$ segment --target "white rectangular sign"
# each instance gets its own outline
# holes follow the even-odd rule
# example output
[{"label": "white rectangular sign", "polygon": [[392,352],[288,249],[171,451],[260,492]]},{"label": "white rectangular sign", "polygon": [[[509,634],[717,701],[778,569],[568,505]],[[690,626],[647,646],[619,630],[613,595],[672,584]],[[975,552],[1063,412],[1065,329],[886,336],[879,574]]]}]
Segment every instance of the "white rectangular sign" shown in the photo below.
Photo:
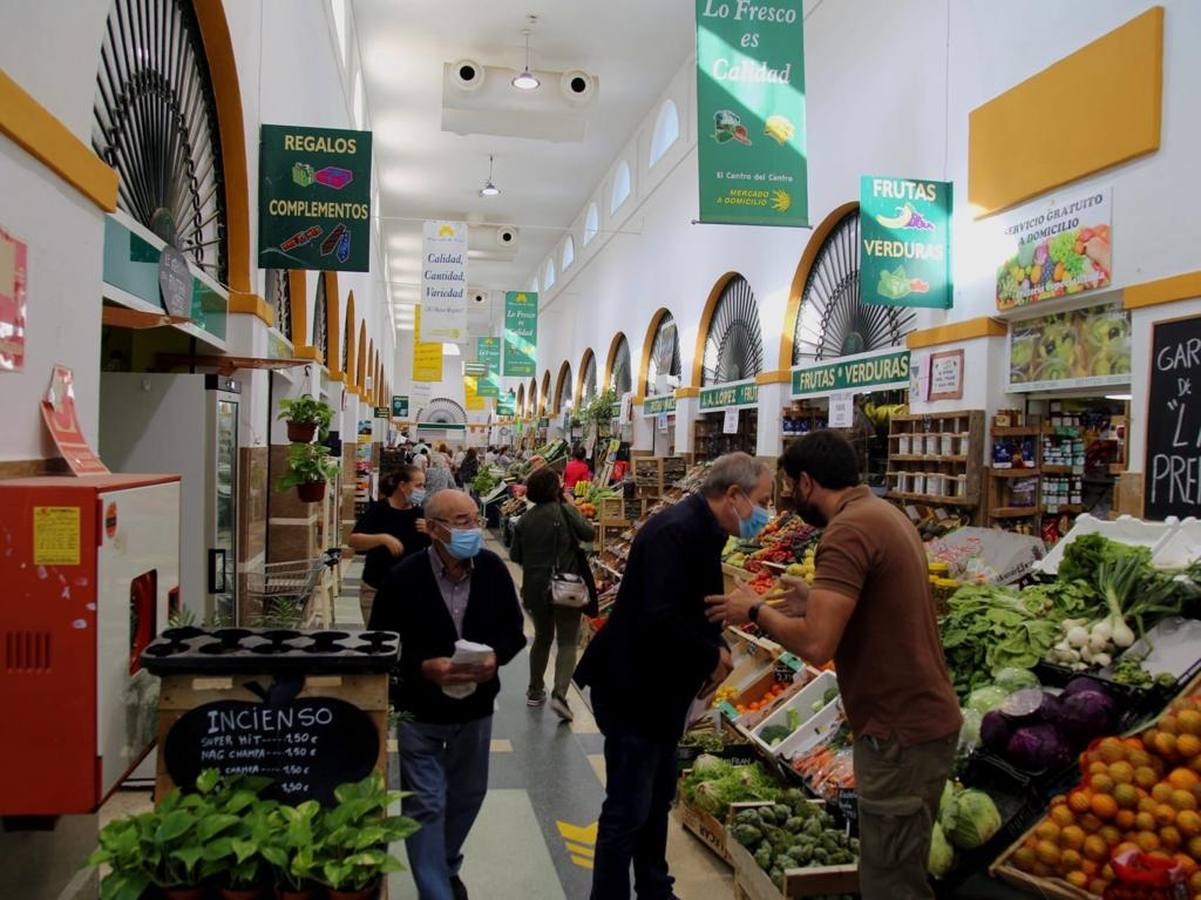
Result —
[{"label": "white rectangular sign", "polygon": [[853,426],[854,418],[854,394],[849,392],[830,394],[829,403],[828,428],[849,428]]},{"label": "white rectangular sign", "polygon": [[723,431],[724,434],[737,434],[739,426],[739,415],[740,409],[737,407],[731,407],[726,409],[724,414]]},{"label": "white rectangular sign", "polygon": [[422,306],[421,339],[428,342],[450,342],[464,344],[468,341],[466,296],[467,292],[467,279],[466,266],[468,247],[468,226],[463,222],[425,221],[422,253]]}]

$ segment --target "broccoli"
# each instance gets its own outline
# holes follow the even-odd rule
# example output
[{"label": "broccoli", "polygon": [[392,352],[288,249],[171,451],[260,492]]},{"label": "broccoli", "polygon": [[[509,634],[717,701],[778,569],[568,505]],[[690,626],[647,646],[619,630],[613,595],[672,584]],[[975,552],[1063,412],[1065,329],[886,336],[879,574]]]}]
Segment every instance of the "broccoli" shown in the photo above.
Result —
[{"label": "broccoli", "polygon": [[789,817],[784,824],[784,828],[788,831],[798,835],[804,827],[805,821],[803,818],[797,816]]},{"label": "broccoli", "polygon": [[756,851],[754,855],[755,861],[758,866],[765,871],[771,868],[771,864],[773,859],[773,854],[771,846],[767,843],[763,843]]},{"label": "broccoli", "polygon": [[749,824],[740,824],[734,826],[732,833],[737,841],[752,850],[763,840],[763,833],[761,829]]},{"label": "broccoli", "polygon": [[748,825],[757,827],[761,827],[762,821],[758,809],[743,809],[735,817],[734,821],[736,825]]},{"label": "broccoli", "polygon": [[772,808],[775,818],[777,824],[784,825],[792,815],[792,811],[790,807],[781,803],[777,803]]}]

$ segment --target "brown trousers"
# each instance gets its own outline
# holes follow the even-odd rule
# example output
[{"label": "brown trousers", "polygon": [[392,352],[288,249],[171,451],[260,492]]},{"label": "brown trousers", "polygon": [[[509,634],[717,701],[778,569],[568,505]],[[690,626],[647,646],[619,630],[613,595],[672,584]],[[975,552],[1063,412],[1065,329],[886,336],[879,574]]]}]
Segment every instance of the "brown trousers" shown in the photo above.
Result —
[{"label": "brown trousers", "polygon": [[944,786],[949,776],[957,747],[958,734],[945,738],[903,748],[895,739],[881,740],[870,737],[859,738],[854,745],[854,766],[859,802],[860,851],[859,874],[861,895],[866,900],[924,900],[935,896],[927,878],[927,865],[933,826]]}]

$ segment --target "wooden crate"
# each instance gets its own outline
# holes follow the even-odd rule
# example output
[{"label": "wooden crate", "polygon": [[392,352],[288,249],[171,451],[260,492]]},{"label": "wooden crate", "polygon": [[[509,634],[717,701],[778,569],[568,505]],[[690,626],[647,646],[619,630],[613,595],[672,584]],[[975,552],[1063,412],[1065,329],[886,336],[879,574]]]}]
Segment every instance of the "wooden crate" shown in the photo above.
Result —
[{"label": "wooden crate", "polygon": [[[735,872],[735,897],[745,900],[776,900],[832,894],[856,894],[860,891],[857,866],[849,865],[810,867],[785,870],[783,890],[778,889],[772,882],[768,873],[761,869],[747,849],[732,837],[727,841],[726,850]],[[770,806],[770,803],[737,803],[730,806],[730,821],[740,810]],[[814,799],[813,804],[820,807],[825,805]]]},{"label": "wooden crate", "polygon": [[620,519],[624,517],[624,506],[625,500],[621,497],[601,499],[599,510],[601,519]]},{"label": "wooden crate", "polygon": [[724,823],[709,814],[698,809],[690,804],[684,799],[683,780],[690,770],[683,770],[677,789],[677,799],[676,812],[684,828],[695,835],[716,855],[728,864],[732,864],[727,848],[729,841]]}]

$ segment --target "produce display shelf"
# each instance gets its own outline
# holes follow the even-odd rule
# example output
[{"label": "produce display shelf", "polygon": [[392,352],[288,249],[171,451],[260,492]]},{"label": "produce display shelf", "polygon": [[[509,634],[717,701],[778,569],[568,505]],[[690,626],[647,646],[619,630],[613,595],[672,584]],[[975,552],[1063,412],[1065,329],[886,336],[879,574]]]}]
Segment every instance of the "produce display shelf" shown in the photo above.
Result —
[{"label": "produce display shelf", "polygon": [[916,455],[910,454],[906,455],[896,454],[892,454],[889,459],[904,462],[925,462],[948,463],[966,463],[969,458],[965,455]]},{"label": "produce display shelf", "polygon": [[1038,426],[1013,426],[1001,427],[995,426],[991,428],[991,435],[994,437],[1011,437],[1040,436],[1044,431]]},{"label": "produce display shelf", "polygon": [[989,518],[1020,518],[1033,517],[1041,515],[1043,511],[1042,507],[1038,506],[1030,507],[999,507],[989,511]]},{"label": "produce display shelf", "polygon": [[1008,478],[1031,477],[1040,475],[1040,467],[1034,467],[1008,468],[990,468],[989,473],[991,477],[998,478]]},{"label": "produce display shelf", "polygon": [[907,501],[924,503],[934,505],[944,505],[970,507],[976,506],[979,502],[973,497],[956,497],[938,495],[918,494],[891,491],[886,495],[890,498]]},{"label": "produce display shelf", "polygon": [[[858,865],[818,866],[790,869],[784,871],[784,886],[782,890],[773,885],[769,875],[756,863],[752,854],[732,836],[726,841],[726,854],[735,872],[735,900],[777,900],[822,895],[859,894]],[[743,809],[755,809],[772,804],[752,803],[731,803],[730,819]],[[821,801],[813,801],[815,806],[822,807]]]}]

